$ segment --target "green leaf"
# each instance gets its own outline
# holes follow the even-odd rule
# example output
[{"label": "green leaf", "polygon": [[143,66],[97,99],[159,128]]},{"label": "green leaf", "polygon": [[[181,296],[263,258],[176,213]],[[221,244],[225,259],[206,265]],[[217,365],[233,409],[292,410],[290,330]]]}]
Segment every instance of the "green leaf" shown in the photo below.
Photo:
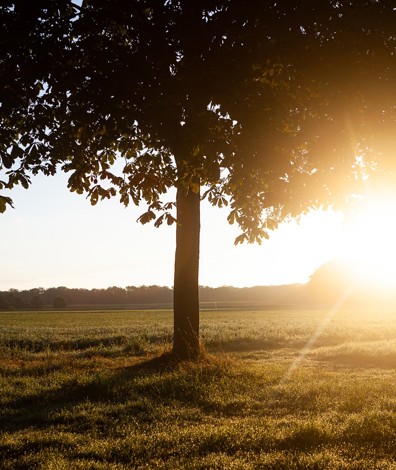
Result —
[{"label": "green leaf", "polygon": [[13,209],[14,207],[12,203],[13,202],[11,198],[3,196],[0,196],[0,213],[4,213],[7,208],[7,205],[11,206]]},{"label": "green leaf", "polygon": [[144,225],[144,224],[148,223],[152,220],[156,218],[155,214],[154,212],[149,210],[140,216],[137,220],[139,222]]},{"label": "green leaf", "polygon": [[98,201],[98,197],[99,197],[97,189],[96,188],[90,193],[89,198],[90,196],[90,202],[92,206],[96,205]]},{"label": "green leaf", "polygon": [[5,168],[9,169],[11,168],[13,163],[14,163],[14,159],[11,155],[6,152],[5,151],[2,155],[2,162]]},{"label": "green leaf", "polygon": [[221,205],[220,207],[224,206],[226,207],[228,206],[228,202],[226,198],[222,197],[220,199]]},{"label": "green leaf", "polygon": [[29,185],[29,181],[28,178],[22,175],[19,175],[19,180],[22,186],[26,189],[28,189]]},{"label": "green leaf", "polygon": [[157,228],[161,226],[163,222],[164,215],[163,215],[159,217],[154,224],[155,227]]},{"label": "green leaf", "polygon": [[232,210],[228,216],[227,219],[230,225],[234,224],[235,220],[235,210]]},{"label": "green leaf", "polygon": [[241,244],[248,240],[248,237],[246,233],[244,233],[240,235],[235,239],[234,244],[235,245]]},{"label": "green leaf", "polygon": [[176,222],[176,218],[172,216],[173,215],[167,213],[166,216],[167,221],[167,225],[169,225],[169,226]]},{"label": "green leaf", "polygon": [[129,204],[129,197],[128,193],[124,192],[121,194],[120,201],[126,208]]},{"label": "green leaf", "polygon": [[15,160],[23,156],[23,151],[18,145],[14,145],[12,148],[11,155],[12,159]]}]

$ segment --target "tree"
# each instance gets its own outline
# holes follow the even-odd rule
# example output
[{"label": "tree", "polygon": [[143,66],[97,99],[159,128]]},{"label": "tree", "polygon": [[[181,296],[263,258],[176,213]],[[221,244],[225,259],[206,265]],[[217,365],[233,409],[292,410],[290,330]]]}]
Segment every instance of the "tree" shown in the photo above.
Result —
[{"label": "tree", "polygon": [[[203,0],[195,3],[184,0],[85,0],[80,7],[69,0],[11,1],[2,1],[0,16],[4,28],[0,46],[0,71],[2,76],[0,154],[7,178],[0,182],[0,189],[10,189],[17,184],[29,187],[29,173],[53,174],[58,170],[70,172],[69,190],[88,194],[92,203],[118,195],[122,204],[146,202],[148,208],[139,219],[142,224],[153,221],[156,226],[177,221],[174,290],[174,354],[181,358],[195,358],[199,353],[199,310],[198,287],[200,202],[203,197],[218,207],[229,205],[228,222],[240,224],[242,232],[235,243],[260,241],[285,218],[301,214],[310,208],[339,203],[356,190],[360,173],[366,173],[372,142],[362,138],[368,115],[374,109],[384,122],[394,114],[389,102],[374,106],[372,85],[384,84],[389,89],[394,76],[390,28],[394,17],[391,2],[358,1],[244,2],[233,0]],[[0,212],[13,202],[7,194],[0,198]],[[176,201],[163,200],[170,187],[176,189]],[[355,125],[351,139],[351,120]]]},{"label": "tree", "polygon": [[352,294],[356,292],[358,277],[359,273],[350,261],[341,259],[337,259],[328,261],[319,267],[312,275],[308,284],[308,294],[310,299],[317,303],[334,304],[341,299],[344,299],[344,302],[350,302]]},{"label": "tree", "polygon": [[379,309],[384,307],[388,308],[395,305],[396,300],[394,286],[383,282],[383,277],[380,269],[365,265],[364,259],[359,261],[353,259],[343,258],[329,261],[320,266],[311,277],[308,286],[308,294],[309,300],[318,303],[334,305],[341,302],[345,305],[354,305],[367,306],[372,305]]},{"label": "tree", "polygon": [[41,295],[34,295],[31,300],[30,303],[30,307],[33,309],[42,309],[44,305],[44,303],[43,299]]},{"label": "tree", "polygon": [[59,309],[65,308],[67,305],[67,303],[63,297],[59,296],[58,296],[54,298],[53,303],[53,307]]}]

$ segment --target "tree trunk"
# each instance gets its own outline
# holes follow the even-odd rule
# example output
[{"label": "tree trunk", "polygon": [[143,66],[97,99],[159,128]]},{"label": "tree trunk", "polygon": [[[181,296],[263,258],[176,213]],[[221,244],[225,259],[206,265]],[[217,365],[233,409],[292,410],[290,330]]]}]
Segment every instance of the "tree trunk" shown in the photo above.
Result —
[{"label": "tree trunk", "polygon": [[176,199],[177,207],[176,246],[174,282],[174,334],[173,353],[179,359],[196,359],[199,354],[199,287],[198,283],[199,261],[200,217],[200,194],[178,186]]}]

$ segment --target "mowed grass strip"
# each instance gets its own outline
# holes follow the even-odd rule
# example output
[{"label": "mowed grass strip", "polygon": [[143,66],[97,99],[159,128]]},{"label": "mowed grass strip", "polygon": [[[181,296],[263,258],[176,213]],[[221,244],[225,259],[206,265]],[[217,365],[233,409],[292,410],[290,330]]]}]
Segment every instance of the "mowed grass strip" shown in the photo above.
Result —
[{"label": "mowed grass strip", "polygon": [[[285,311],[208,311],[202,313],[202,336],[206,353],[200,362],[175,364],[161,362],[156,359],[171,347],[172,316],[170,311],[92,312],[1,312],[0,318],[0,469],[18,469],[237,468],[313,468],[333,469],[396,468],[396,371],[394,364],[396,353],[396,316],[392,311],[384,312],[343,310],[330,318],[327,310],[295,310]],[[303,348],[321,325],[327,325],[309,349]]]}]

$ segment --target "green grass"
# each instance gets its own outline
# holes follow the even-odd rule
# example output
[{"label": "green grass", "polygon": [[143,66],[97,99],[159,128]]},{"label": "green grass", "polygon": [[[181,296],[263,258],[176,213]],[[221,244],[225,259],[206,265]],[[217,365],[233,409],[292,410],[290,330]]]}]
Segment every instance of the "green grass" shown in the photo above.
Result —
[{"label": "green grass", "polygon": [[[277,311],[206,311],[202,313],[201,333],[207,354],[200,362],[164,366],[152,359],[170,349],[172,336],[172,319],[170,311],[10,312],[0,312],[0,469],[128,469],[132,468],[247,469],[382,469],[396,468],[396,312],[344,310],[331,317],[326,310]],[[316,342],[308,349],[303,348],[321,324],[326,326]]]}]

